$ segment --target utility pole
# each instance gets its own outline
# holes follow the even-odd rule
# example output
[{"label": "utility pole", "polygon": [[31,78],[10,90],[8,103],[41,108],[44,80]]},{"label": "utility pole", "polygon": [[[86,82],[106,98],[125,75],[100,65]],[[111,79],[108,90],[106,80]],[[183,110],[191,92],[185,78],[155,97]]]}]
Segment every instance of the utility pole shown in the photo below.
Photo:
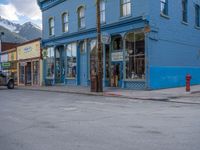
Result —
[{"label": "utility pole", "polygon": [[97,42],[98,58],[98,74],[97,87],[98,85],[97,89],[97,92],[103,92],[102,77],[103,77],[102,73],[103,75],[102,60],[102,51],[101,36],[101,25],[100,10],[100,0],[96,0],[96,13],[97,17],[96,15],[97,21]]}]

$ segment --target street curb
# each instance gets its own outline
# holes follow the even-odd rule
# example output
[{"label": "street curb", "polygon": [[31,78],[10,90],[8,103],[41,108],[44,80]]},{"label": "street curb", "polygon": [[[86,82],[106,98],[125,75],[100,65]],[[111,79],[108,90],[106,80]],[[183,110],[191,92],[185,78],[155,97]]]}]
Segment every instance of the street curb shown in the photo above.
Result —
[{"label": "street curb", "polygon": [[[187,95],[181,96],[171,96],[163,98],[149,98],[135,97],[125,96],[120,94],[110,93],[102,92],[104,93],[100,93],[84,92],[68,91],[55,90],[43,89],[37,89],[17,87],[16,89],[19,90],[36,91],[50,92],[59,93],[64,93],[73,94],[82,95],[95,96],[110,97],[121,98],[133,100],[137,100],[152,101],[169,102],[175,103],[192,104],[196,104],[200,105],[200,103],[187,102],[183,101],[178,101],[174,100],[182,97],[184,97]],[[192,92],[189,94],[193,94],[200,93],[200,91],[196,91],[198,92]]]},{"label": "street curb", "polygon": [[77,92],[69,91],[53,90],[43,89],[39,89],[23,88],[19,87],[15,89],[20,90],[35,91],[51,92],[58,93],[62,93],[77,94],[81,95],[96,96],[110,97],[123,98],[128,99],[143,100],[159,101],[169,101],[169,99],[165,98],[146,98],[136,97],[124,96],[120,94],[113,94],[104,92],[102,93],[95,93],[89,92],[91,93],[87,92],[88,93],[84,92]]},{"label": "street curb", "polygon": [[54,90],[50,90],[46,89],[48,90],[44,89],[32,89],[28,88],[30,89],[24,88],[17,88],[15,89],[20,90],[35,91],[40,91],[47,92],[62,93],[77,94],[82,95],[97,96],[103,96],[103,93],[93,93],[79,92],[68,91]]}]

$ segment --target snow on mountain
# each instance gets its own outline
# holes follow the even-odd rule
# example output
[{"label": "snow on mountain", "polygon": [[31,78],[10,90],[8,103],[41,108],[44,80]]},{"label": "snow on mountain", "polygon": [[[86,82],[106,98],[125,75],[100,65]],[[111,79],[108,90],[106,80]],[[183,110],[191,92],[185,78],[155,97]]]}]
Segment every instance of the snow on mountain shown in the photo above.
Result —
[{"label": "snow on mountain", "polygon": [[31,22],[27,22],[22,25],[23,26],[27,26],[38,29],[39,30],[41,30],[41,28],[37,25]]},{"label": "snow on mountain", "polygon": [[5,19],[0,16],[0,26],[2,26],[7,29],[11,31],[11,32],[15,32],[20,26],[19,24],[16,24],[10,21]]},{"label": "snow on mountain", "polygon": [[[31,22],[24,23],[23,25],[17,24],[5,19],[0,16],[0,31],[3,29],[1,29],[2,27],[6,29],[8,29],[12,34],[13,32],[13,36],[14,36],[18,35],[16,36],[23,37],[21,38],[27,40],[25,41],[32,40],[38,38],[42,36],[42,32],[40,27]],[[10,32],[9,34],[9,37],[11,36]],[[8,35],[5,34],[4,36],[8,36]],[[6,38],[4,39],[9,39],[7,38]]]}]

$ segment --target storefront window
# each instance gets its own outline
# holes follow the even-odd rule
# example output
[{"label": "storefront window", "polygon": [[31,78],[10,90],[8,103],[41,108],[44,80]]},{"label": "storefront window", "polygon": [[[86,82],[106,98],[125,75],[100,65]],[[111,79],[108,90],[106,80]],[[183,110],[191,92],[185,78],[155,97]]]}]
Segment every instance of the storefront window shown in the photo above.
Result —
[{"label": "storefront window", "polygon": [[110,77],[110,70],[109,72],[110,68],[110,58],[109,45],[106,45],[105,48],[105,65],[106,69],[105,67],[106,75],[106,79],[109,79]]},{"label": "storefront window", "polygon": [[19,74],[19,83],[21,84],[25,84],[25,67],[23,67],[27,64],[21,63],[20,62],[19,71],[20,69]]},{"label": "storefront window", "polygon": [[47,60],[46,58],[47,62],[47,77],[55,78],[54,77],[54,59],[55,61],[54,54],[54,48],[53,47],[49,47],[47,50]]},{"label": "storefront window", "polygon": [[86,52],[86,43],[87,42],[83,41],[81,42],[80,43],[80,54],[82,54]]},{"label": "storefront window", "polygon": [[96,75],[96,70],[97,72],[96,68],[97,70],[97,43],[96,39],[94,39],[90,41],[90,66],[89,79],[91,75]]},{"label": "storefront window", "polygon": [[123,44],[122,37],[120,36],[118,36],[114,38],[113,43],[113,49],[114,51],[118,51],[123,49]]},{"label": "storefront window", "polygon": [[39,83],[39,61],[34,61],[33,64],[33,83],[34,85],[38,85]]},{"label": "storefront window", "polygon": [[67,53],[66,51],[67,55],[66,54],[67,58],[67,74],[66,72],[67,78],[76,78],[76,73],[77,75],[76,71],[77,63],[77,44],[75,43],[70,43],[72,44],[68,44],[67,47]]},{"label": "storefront window", "polygon": [[132,32],[134,33],[129,33],[126,37],[126,49],[125,53],[126,69],[126,79],[144,79],[145,77],[145,37],[144,33],[136,33]]}]

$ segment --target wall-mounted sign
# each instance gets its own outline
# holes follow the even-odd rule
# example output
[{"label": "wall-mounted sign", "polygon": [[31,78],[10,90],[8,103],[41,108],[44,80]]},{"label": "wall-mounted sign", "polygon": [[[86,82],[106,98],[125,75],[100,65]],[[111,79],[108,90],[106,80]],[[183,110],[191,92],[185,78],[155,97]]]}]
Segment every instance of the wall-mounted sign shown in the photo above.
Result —
[{"label": "wall-mounted sign", "polygon": [[109,34],[105,32],[101,34],[101,42],[104,44],[110,44],[111,40],[111,38],[110,34]]},{"label": "wall-mounted sign", "polygon": [[38,41],[24,45],[18,47],[17,50],[17,54],[18,58],[17,56],[18,60],[20,60],[34,58],[40,57],[40,41]]},{"label": "wall-mounted sign", "polygon": [[114,62],[119,61],[123,61],[123,52],[115,52],[111,54],[111,60]]},{"label": "wall-mounted sign", "polygon": [[11,63],[9,62],[3,62],[2,65],[3,68],[9,68],[11,65]]}]

